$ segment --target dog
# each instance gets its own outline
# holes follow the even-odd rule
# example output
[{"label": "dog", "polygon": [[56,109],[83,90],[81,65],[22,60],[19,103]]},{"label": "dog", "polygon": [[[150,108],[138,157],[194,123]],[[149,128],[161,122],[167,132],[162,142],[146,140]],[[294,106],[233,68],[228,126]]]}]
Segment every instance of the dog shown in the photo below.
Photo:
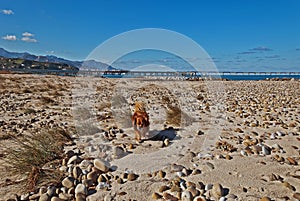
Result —
[{"label": "dog", "polygon": [[138,143],[140,143],[142,142],[142,138],[145,138],[147,133],[149,132],[149,128],[150,124],[149,120],[149,116],[146,111],[144,103],[138,102],[135,103],[134,113],[132,117],[132,125],[134,129],[135,133],[135,138]]}]

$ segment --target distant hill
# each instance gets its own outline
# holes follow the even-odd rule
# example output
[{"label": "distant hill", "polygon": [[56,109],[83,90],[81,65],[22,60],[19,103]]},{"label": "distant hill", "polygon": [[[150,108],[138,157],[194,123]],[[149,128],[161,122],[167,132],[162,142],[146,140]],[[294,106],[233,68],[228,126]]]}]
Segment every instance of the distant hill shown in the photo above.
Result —
[{"label": "distant hill", "polygon": [[43,62],[49,63],[64,64],[80,69],[81,68],[95,70],[102,70],[100,71],[107,70],[116,70],[115,68],[111,67],[111,66],[101,62],[93,60],[81,61],[77,61],[65,60],[67,59],[57,57],[52,55],[38,56],[25,52],[24,53],[10,52],[4,49],[5,48],[0,48],[0,57],[8,58],[13,59],[22,59],[30,61]]}]

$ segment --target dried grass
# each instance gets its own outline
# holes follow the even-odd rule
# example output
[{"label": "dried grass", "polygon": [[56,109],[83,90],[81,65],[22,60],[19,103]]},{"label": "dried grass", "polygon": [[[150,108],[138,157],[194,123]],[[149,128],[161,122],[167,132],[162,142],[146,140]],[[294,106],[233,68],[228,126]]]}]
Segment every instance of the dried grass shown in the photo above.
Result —
[{"label": "dried grass", "polygon": [[60,180],[62,175],[59,171],[54,168],[45,168],[45,165],[53,161],[62,159],[63,155],[63,147],[65,143],[71,140],[69,133],[62,129],[58,128],[54,130],[44,130],[39,133],[32,134],[31,136],[11,136],[11,140],[12,140],[16,148],[11,150],[11,147],[7,147],[5,157],[4,159],[6,162],[4,166],[6,167],[7,171],[10,175],[16,175],[22,177],[26,176],[26,190],[30,191],[34,190],[42,185],[49,184],[57,184]]}]

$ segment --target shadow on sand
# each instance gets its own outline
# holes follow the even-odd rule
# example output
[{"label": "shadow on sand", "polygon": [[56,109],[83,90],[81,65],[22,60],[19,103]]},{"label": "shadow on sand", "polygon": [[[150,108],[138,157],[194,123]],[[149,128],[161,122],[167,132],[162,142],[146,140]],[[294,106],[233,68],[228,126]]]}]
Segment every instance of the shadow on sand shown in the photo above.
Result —
[{"label": "shadow on sand", "polygon": [[167,128],[168,129],[157,131],[159,130],[153,130],[148,133],[150,134],[148,135],[153,136],[149,138],[144,140],[145,141],[163,141],[168,138],[170,140],[174,140],[176,138],[177,140],[179,136],[176,135],[176,134],[178,130],[179,129],[175,129],[171,127]]}]

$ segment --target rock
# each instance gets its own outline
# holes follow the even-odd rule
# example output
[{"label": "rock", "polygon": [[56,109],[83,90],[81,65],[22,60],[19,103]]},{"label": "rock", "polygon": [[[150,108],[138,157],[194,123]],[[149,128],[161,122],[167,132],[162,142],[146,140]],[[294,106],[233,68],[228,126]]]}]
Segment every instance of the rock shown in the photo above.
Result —
[{"label": "rock", "polygon": [[38,200],[40,196],[40,194],[36,193],[38,194],[34,194],[30,196],[29,195],[29,200]]},{"label": "rock", "polygon": [[100,173],[98,172],[100,171],[93,171],[87,174],[87,179],[89,179],[93,181],[95,184],[97,180]]},{"label": "rock", "polygon": [[51,201],[64,201],[58,197],[55,196],[51,198]]},{"label": "rock", "polygon": [[159,170],[158,174],[161,179],[163,179],[165,176],[166,174],[167,173],[161,170]]},{"label": "rock", "polygon": [[139,175],[133,173],[129,173],[127,177],[128,181],[132,181],[136,180],[139,176]]},{"label": "rock", "polygon": [[194,175],[201,174],[201,170],[197,169],[195,169],[192,171],[192,175]]},{"label": "rock", "polygon": [[218,199],[224,195],[224,190],[222,186],[220,185],[222,184],[216,183],[214,184],[213,185],[212,189],[211,193],[212,191],[212,196],[216,198],[217,199]]},{"label": "rock", "polygon": [[297,161],[294,159],[290,157],[288,157],[286,158],[290,165],[297,165]]},{"label": "rock", "polygon": [[86,195],[82,194],[77,194],[75,195],[76,201],[86,201]]},{"label": "rock", "polygon": [[212,189],[213,185],[214,184],[206,184],[204,190],[207,191],[211,189]]},{"label": "rock", "polygon": [[157,200],[162,198],[163,196],[155,192],[156,193],[153,193],[151,197],[153,198],[151,199]]},{"label": "rock", "polygon": [[160,194],[161,193],[165,191],[170,189],[171,188],[165,185],[161,186],[159,189]]},{"label": "rock", "polygon": [[262,154],[265,155],[270,155],[271,153],[271,148],[265,145],[262,145]]},{"label": "rock", "polygon": [[163,193],[163,198],[166,200],[174,201],[178,201],[179,199],[172,195],[166,192]]},{"label": "rock", "polygon": [[268,197],[263,197],[258,201],[270,201],[272,200]]},{"label": "rock", "polygon": [[74,166],[72,173],[73,171],[73,177],[76,179],[78,179],[81,174],[82,174],[82,169],[81,171],[80,167],[76,166],[75,168]]},{"label": "rock", "polygon": [[107,173],[109,171],[110,165],[108,162],[100,159],[95,159],[94,162],[94,166],[99,170],[105,173]]},{"label": "rock", "polygon": [[29,193],[27,193],[22,195],[21,194],[20,199],[22,201],[30,199],[29,198]]},{"label": "rock", "polygon": [[198,196],[194,198],[193,201],[206,201],[208,200],[204,197],[202,196]]},{"label": "rock", "polygon": [[296,190],[294,186],[293,187],[290,183],[286,182],[281,183],[284,184],[282,185],[289,189],[295,191]]},{"label": "rock", "polygon": [[81,162],[81,158],[79,156],[75,155],[73,156],[68,160],[67,165],[80,163]]},{"label": "rock", "polygon": [[83,170],[87,170],[92,163],[91,161],[87,160],[82,160],[79,165],[79,167]]},{"label": "rock", "polygon": [[46,193],[42,194],[39,198],[39,201],[49,201],[50,199],[49,195]]},{"label": "rock", "polygon": [[64,200],[68,200],[72,199],[73,196],[70,194],[64,193],[60,193],[59,196],[60,199]]},{"label": "rock", "polygon": [[300,193],[294,193],[293,196],[293,198],[295,198],[299,200],[300,200]]},{"label": "rock", "polygon": [[85,185],[81,183],[77,185],[75,189],[75,195],[80,194],[87,195],[87,189]]},{"label": "rock", "polygon": [[168,138],[166,138],[163,142],[163,144],[166,148],[170,143],[170,142]]},{"label": "rock", "polygon": [[55,193],[56,195],[56,187],[55,186],[52,186],[48,187],[48,188],[46,192],[49,196],[50,197],[52,197]]},{"label": "rock", "polygon": [[182,192],[181,195],[181,200],[184,201],[192,201],[193,197],[191,193],[192,192],[190,192],[187,190],[186,190]]},{"label": "rock", "polygon": [[192,196],[195,197],[199,195],[200,195],[200,191],[195,188],[194,186],[190,186],[189,188],[188,186],[188,191],[191,192]]},{"label": "rock", "polygon": [[66,177],[66,178],[61,181],[63,182],[61,182],[64,187],[69,188],[73,187],[74,185],[74,178],[72,177]]}]

